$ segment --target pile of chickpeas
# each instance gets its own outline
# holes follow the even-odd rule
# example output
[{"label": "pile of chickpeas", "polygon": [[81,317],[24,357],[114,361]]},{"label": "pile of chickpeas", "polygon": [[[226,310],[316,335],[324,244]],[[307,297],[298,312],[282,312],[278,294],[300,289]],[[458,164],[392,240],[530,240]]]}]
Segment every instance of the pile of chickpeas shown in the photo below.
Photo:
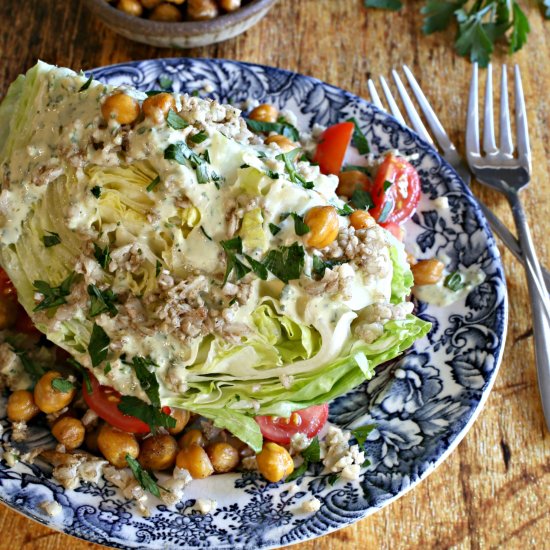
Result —
[{"label": "pile of chickpeas", "polygon": [[131,16],[142,17],[155,21],[168,22],[180,22],[185,20],[192,21],[200,21],[212,19],[223,13],[233,12],[241,7],[241,0],[106,0],[120,10]]},{"label": "pile of chickpeas", "polygon": [[[7,415],[11,423],[29,422],[42,413],[55,417],[50,423],[51,433],[67,453],[82,448],[94,454],[101,453],[110,464],[117,468],[127,467],[126,455],[138,460],[143,469],[159,471],[169,470],[176,466],[187,470],[194,479],[202,479],[214,474],[226,473],[235,470],[243,458],[255,455],[253,450],[225,431],[219,433],[209,441],[189,412],[182,409],[171,409],[171,415],[176,421],[176,425],[165,433],[149,434],[144,436],[123,431],[105,422],[92,423],[86,427],[78,416],[78,409],[73,405],[78,391],[74,388],[64,392],[52,387],[52,381],[63,376],[58,371],[48,371],[37,382],[33,391],[23,390],[14,391],[8,398]],[[294,467],[292,458],[286,448],[271,442],[266,442],[257,457],[258,469],[266,479],[275,483],[291,473]]]}]

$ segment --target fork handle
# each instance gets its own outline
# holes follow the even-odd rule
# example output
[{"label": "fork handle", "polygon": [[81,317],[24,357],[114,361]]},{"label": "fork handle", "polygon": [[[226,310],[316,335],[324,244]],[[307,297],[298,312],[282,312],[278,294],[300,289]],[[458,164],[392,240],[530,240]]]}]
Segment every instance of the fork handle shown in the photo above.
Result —
[{"label": "fork handle", "polygon": [[[478,202],[489,224],[494,232],[499,236],[502,241],[512,253],[516,259],[525,265],[525,261],[520,244],[516,238],[508,229],[504,224],[482,201],[478,200]],[[547,292],[550,293],[550,273],[541,264],[541,268],[543,280]]]},{"label": "fork handle", "polygon": [[548,431],[550,431],[550,306],[550,301],[546,292],[542,292],[543,280],[541,268],[537,258],[524,210],[517,194],[513,193],[508,197],[510,202],[525,260],[526,273],[532,308],[534,343],[538,382],[543,411]]}]

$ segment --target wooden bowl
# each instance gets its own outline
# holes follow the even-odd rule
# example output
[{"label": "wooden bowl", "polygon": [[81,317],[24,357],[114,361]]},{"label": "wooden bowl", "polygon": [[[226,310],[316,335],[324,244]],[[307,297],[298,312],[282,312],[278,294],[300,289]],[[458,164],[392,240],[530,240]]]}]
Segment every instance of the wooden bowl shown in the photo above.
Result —
[{"label": "wooden bowl", "polygon": [[267,14],[278,0],[253,0],[234,12],[223,14],[210,20],[191,22],[165,22],[153,21],[139,17],[131,16],[117,9],[105,0],[83,0],[89,9],[105,23],[109,28],[125,37],[135,41],[161,47],[189,48],[203,46],[223,41],[230,39],[247,30]]}]

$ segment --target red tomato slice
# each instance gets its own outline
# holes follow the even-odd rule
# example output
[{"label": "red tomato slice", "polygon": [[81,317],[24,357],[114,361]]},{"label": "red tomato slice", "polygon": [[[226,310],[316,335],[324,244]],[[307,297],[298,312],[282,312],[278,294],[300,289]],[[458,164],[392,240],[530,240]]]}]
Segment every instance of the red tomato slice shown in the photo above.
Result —
[{"label": "red tomato slice", "polygon": [[4,270],[0,268],[0,295],[7,297],[13,297],[17,300],[17,294],[14,286],[7,274]]},{"label": "red tomato slice", "polygon": [[342,122],[329,127],[324,131],[322,135],[314,156],[313,161],[319,164],[320,169],[323,174],[338,174],[341,169],[346,152],[351,140],[355,126],[352,122]]},{"label": "red tomato slice", "polygon": [[329,409],[327,404],[312,406],[292,413],[289,419],[277,418],[270,416],[258,416],[255,418],[260,427],[262,433],[265,438],[274,442],[285,445],[290,443],[292,436],[298,433],[302,433],[311,438],[318,434],[327,421]]},{"label": "red tomato slice", "polygon": [[114,427],[130,433],[149,433],[150,429],[147,424],[135,417],[123,414],[118,408],[118,403],[120,402],[121,394],[110,386],[100,385],[95,376],[88,371],[92,389],[90,394],[84,382],[82,389],[84,399],[89,407],[101,418]]},{"label": "red tomato slice", "polygon": [[420,178],[415,168],[405,159],[388,154],[379,168],[372,189],[372,196],[375,206],[369,212],[380,224],[389,223],[401,224],[412,216],[420,199]]}]

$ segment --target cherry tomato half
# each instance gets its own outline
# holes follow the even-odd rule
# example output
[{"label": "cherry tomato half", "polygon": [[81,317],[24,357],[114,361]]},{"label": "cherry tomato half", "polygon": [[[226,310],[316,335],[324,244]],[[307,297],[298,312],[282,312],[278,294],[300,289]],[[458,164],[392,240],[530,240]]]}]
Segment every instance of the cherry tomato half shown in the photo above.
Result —
[{"label": "cherry tomato half", "polygon": [[318,434],[327,421],[329,409],[327,404],[312,406],[292,413],[289,419],[277,418],[270,416],[258,416],[255,418],[260,427],[263,436],[269,440],[281,444],[290,444],[292,436],[298,433],[302,433],[311,438]]},{"label": "cherry tomato half", "polygon": [[84,382],[82,390],[84,399],[89,407],[101,418],[114,427],[130,433],[146,433],[150,432],[150,428],[147,424],[135,417],[123,414],[118,408],[118,404],[121,398],[121,394],[113,388],[109,386],[101,385],[95,376],[88,371],[92,390],[90,394]]},{"label": "cherry tomato half", "polygon": [[0,295],[7,297],[13,297],[17,300],[17,294],[14,286],[7,274],[4,270],[0,268]]},{"label": "cherry tomato half", "polygon": [[418,204],[420,197],[420,178],[415,168],[405,159],[389,154],[380,166],[372,187],[372,196],[375,206],[368,212],[381,224],[390,222],[392,223],[401,224],[412,216]]},{"label": "cherry tomato half", "polygon": [[342,122],[329,127],[322,134],[313,159],[319,165],[320,169],[323,174],[338,174],[341,169],[346,152],[351,141],[355,125],[351,122]]}]

